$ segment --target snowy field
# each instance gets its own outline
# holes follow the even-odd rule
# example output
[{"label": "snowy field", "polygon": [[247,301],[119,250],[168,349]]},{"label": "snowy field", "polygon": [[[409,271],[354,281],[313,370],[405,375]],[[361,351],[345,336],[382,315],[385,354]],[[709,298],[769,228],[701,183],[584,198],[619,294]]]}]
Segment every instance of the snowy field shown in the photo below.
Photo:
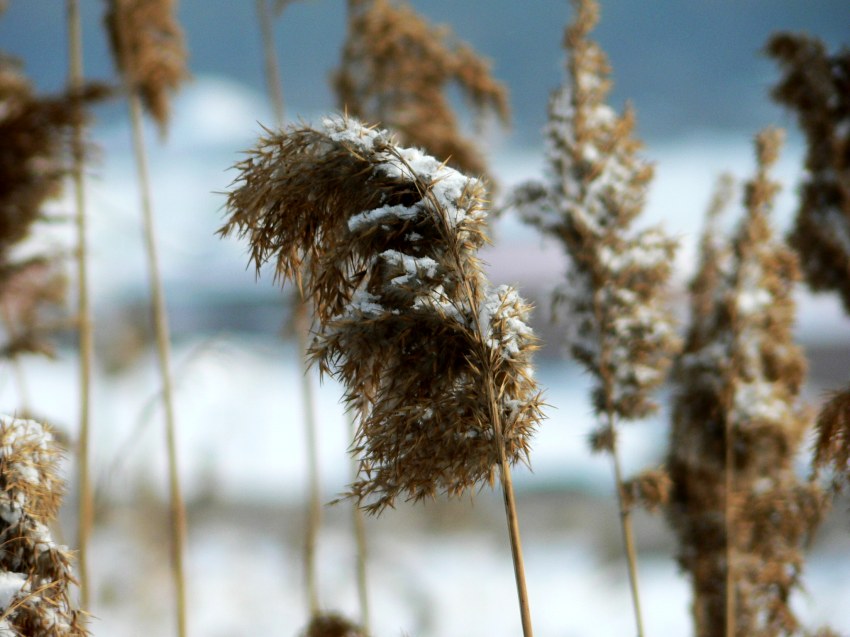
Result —
[{"label": "snowy field", "polygon": [[[176,337],[174,362],[181,471],[190,510],[189,572],[190,630],[205,637],[295,635],[306,622],[300,567],[300,514],[306,484],[298,368],[291,345],[278,340],[275,304],[280,296],[266,276],[257,283],[240,242],[214,236],[223,219],[223,194],[235,173],[227,170],[252,143],[261,122],[271,121],[262,97],[221,79],[200,78],[178,98],[172,136],[167,146],[152,145],[151,167],[161,256]],[[121,124],[97,127],[94,142],[100,147],[90,171],[92,285],[97,323],[98,354],[92,423],[94,476],[103,510],[91,557],[96,590],[92,633],[111,636],[164,635],[171,632],[166,527],[164,442],[154,362],[145,337],[147,289],[129,131]],[[594,424],[587,396],[588,380],[579,370],[554,358],[541,357],[538,372],[550,408],[532,447],[533,472],[520,468],[516,475],[533,614],[538,635],[555,637],[625,635],[633,632],[625,568],[620,558],[609,462],[589,455],[585,438]],[[413,509],[404,506],[369,524],[374,632],[377,636],[448,637],[494,637],[519,634],[512,568],[498,496],[484,492],[471,503],[437,503]],[[696,241],[714,178],[725,169],[746,180],[754,167],[750,139],[719,139],[707,132],[647,152],[658,173],[649,198],[645,223],[661,222],[683,240],[676,267],[676,284],[680,293],[693,269]],[[7,413],[26,405],[72,437],[78,415],[76,362],[73,350],[62,346],[57,362],[26,358],[22,366],[23,388],[10,367],[0,371],[0,404]],[[690,635],[687,583],[679,576],[662,521],[645,519],[638,530],[648,635]],[[831,531],[808,561],[807,591],[796,599],[801,616],[812,628],[827,620],[837,630],[850,633],[849,531]],[[495,224],[493,245],[485,254],[495,283],[516,283],[540,296],[562,276],[559,250],[508,216]],[[353,549],[347,508],[340,504],[328,511],[320,545],[322,601],[354,615]],[[347,421],[338,402],[340,387],[327,380],[318,392],[323,496],[329,501],[343,489],[349,476]],[[848,327],[837,301],[801,293],[799,336],[808,343],[846,348]],[[656,420],[624,428],[623,444],[627,473],[662,461],[667,427],[663,412]],[[540,176],[541,154],[495,148],[495,171],[505,186]],[[794,206],[792,185],[799,179],[800,145],[791,143],[778,167],[777,176],[786,185],[776,212],[777,223],[786,228]],[[244,327],[258,311],[256,331],[236,332],[214,314],[225,307]],[[71,229],[58,227],[45,242],[59,250],[70,246]],[[844,378],[806,388],[812,400]],[[73,546],[73,515],[66,512],[65,540]]]}]

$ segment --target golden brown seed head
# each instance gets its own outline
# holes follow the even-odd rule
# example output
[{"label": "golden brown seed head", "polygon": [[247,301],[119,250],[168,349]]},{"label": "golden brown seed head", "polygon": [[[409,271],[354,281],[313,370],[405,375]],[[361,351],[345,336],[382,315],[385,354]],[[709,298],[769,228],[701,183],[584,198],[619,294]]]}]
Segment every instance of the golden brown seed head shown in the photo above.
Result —
[{"label": "golden brown seed head", "polygon": [[105,20],[114,61],[129,91],[134,91],[139,95],[145,108],[157,123],[164,134],[167,127],[170,113],[170,96],[188,77],[187,58],[182,31],[175,17],[176,0],[109,0]]}]

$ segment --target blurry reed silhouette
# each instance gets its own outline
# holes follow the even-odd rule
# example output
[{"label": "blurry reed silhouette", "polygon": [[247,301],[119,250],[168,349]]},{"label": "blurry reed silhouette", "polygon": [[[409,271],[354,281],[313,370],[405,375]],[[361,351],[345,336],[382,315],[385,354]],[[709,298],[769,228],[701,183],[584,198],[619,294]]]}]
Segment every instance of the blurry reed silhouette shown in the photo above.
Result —
[{"label": "blurry reed silhouette", "polygon": [[66,324],[56,319],[57,310],[64,304],[65,284],[61,255],[43,254],[22,259],[14,256],[15,248],[30,236],[38,222],[46,220],[44,205],[50,199],[57,197],[70,170],[66,142],[69,131],[85,119],[85,105],[106,95],[107,88],[97,85],[84,86],[54,97],[38,97],[12,60],[0,56],[0,158],[0,308],[5,325],[6,339],[0,348],[0,355],[10,359],[22,353],[50,354],[52,350],[48,335]]},{"label": "blurry reed silhouette", "polygon": [[792,334],[795,310],[792,294],[799,273],[796,256],[771,230],[769,216],[779,186],[768,177],[781,145],[781,131],[766,129],[756,138],[757,175],[745,185],[745,215],[731,239],[720,236],[717,218],[731,197],[729,183],[722,184],[710,211],[702,242],[700,267],[692,286],[692,317],[685,348],[676,365],[676,393],[667,468],[674,484],[667,514],[680,542],[679,561],[692,579],[695,628],[698,637],[792,635],[802,629],[789,603],[791,592],[799,586],[803,562],[802,550],[825,512],[825,499],[818,485],[798,479],[792,463],[811,424],[811,413],[799,396],[805,375],[806,361]]},{"label": "blurry reed silhouette", "polygon": [[247,237],[256,267],[273,260],[278,278],[295,280],[315,306],[319,330],[310,354],[324,373],[332,373],[345,384],[347,406],[360,417],[354,448],[361,475],[351,486],[351,494],[371,513],[378,513],[400,496],[416,501],[443,493],[459,495],[484,481],[492,484],[499,473],[505,498],[524,632],[532,634],[509,465],[527,459],[529,438],[541,416],[539,394],[529,359],[536,343],[526,323],[528,308],[511,288],[490,289],[475,253],[486,240],[483,186],[420,151],[398,147],[386,131],[369,128],[350,118],[327,118],[321,131],[306,127],[266,135],[237,167],[240,172],[228,197],[230,217],[221,234],[235,233]]},{"label": "blurry reed silhouette", "polygon": [[76,583],[72,574],[72,558],[66,548],[55,543],[47,526],[56,517],[64,490],[64,484],[58,473],[59,451],[48,428],[35,421],[18,419],[3,415],[0,419],[0,540],[4,549],[0,555],[0,631],[6,634],[39,637],[83,637],[88,634],[84,624],[85,615],[73,606],[70,600],[71,589]]}]

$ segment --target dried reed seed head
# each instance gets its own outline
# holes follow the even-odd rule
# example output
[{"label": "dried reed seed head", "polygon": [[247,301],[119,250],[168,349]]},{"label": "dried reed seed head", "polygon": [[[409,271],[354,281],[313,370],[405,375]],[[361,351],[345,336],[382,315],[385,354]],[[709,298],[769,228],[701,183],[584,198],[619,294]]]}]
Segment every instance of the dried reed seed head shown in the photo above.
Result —
[{"label": "dried reed seed head", "polygon": [[378,123],[397,132],[405,145],[420,147],[467,174],[484,175],[487,168],[475,143],[461,134],[460,125],[446,94],[448,86],[455,85],[460,89],[479,121],[493,113],[504,123],[508,123],[509,111],[506,88],[492,77],[489,64],[466,45],[455,42],[448,28],[432,26],[408,4],[376,0],[366,5],[350,7],[348,34],[341,65],[334,79],[340,107],[354,117]]},{"label": "dried reed seed head", "polygon": [[[798,585],[802,562],[801,549],[822,517],[824,499],[816,485],[799,483],[792,464],[809,423],[809,413],[799,396],[805,372],[805,359],[793,340],[794,305],[793,286],[798,277],[795,255],[773,234],[768,217],[778,187],[767,173],[777,157],[780,137],[769,129],[756,139],[757,176],[745,186],[744,204],[747,210],[732,238],[720,238],[710,222],[701,243],[700,269],[692,287],[692,319],[685,350],[676,367],[677,388],[667,466],[673,483],[668,514],[679,539],[679,561],[692,578],[697,635],[724,634],[726,590],[717,584],[726,580],[728,542],[733,543],[738,635],[792,634],[799,625],[788,603],[790,591]],[[734,493],[727,493],[727,471],[733,471]],[[732,445],[732,468],[726,465],[728,446]]]},{"label": "dried reed seed head", "polygon": [[[529,437],[540,418],[539,394],[529,361],[537,343],[526,323],[529,308],[510,287],[490,290],[475,253],[486,240],[483,189],[478,180],[468,178],[418,150],[397,147],[387,132],[368,128],[353,119],[328,118],[321,131],[301,127],[264,139],[240,166],[242,172],[227,202],[232,216],[222,231],[248,236],[256,265],[274,259],[280,277],[298,280],[315,305],[320,327],[310,355],[323,371],[339,376],[346,388],[346,403],[362,416],[354,446],[360,461],[360,476],[351,491],[371,512],[378,512],[400,495],[416,500],[440,493],[459,494],[483,480],[493,480],[499,455],[494,440],[494,418],[501,422],[505,455],[512,463],[527,457]],[[497,414],[484,391],[491,386]]]},{"label": "dried reed seed head", "polygon": [[138,93],[146,110],[157,123],[161,132],[165,133],[170,115],[169,94],[177,90],[189,76],[187,68],[187,54],[182,30],[176,19],[176,0],[108,0],[108,9],[105,18],[113,59],[129,90]]},{"label": "dried reed seed head", "polygon": [[66,636],[81,637],[88,634],[83,624],[83,614],[70,604],[70,587],[75,584],[71,567],[71,557],[65,548],[55,544],[51,538],[47,525],[56,515],[65,485],[57,474],[58,451],[47,428],[35,421],[21,420],[7,416],[0,416],[0,542],[4,548],[0,555],[0,575],[2,579],[4,607],[0,607],[0,630],[13,634],[59,637]]},{"label": "dried reed seed head", "polygon": [[576,2],[577,18],[566,30],[565,43],[570,54],[567,83],[551,97],[547,135],[547,148],[550,183],[524,185],[512,199],[525,220],[561,241],[570,257],[565,284],[556,291],[554,302],[569,325],[568,342],[572,354],[597,377],[592,399],[597,412],[629,419],[642,418],[657,409],[649,394],[662,382],[678,342],[664,294],[677,244],[657,228],[636,232],[630,226],[641,210],[653,169],[636,154],[641,144],[631,136],[635,118],[629,108],[621,117],[604,102],[610,87],[608,62],[598,45],[586,38],[596,21],[598,7],[593,1]]},{"label": "dried reed seed head", "polygon": [[367,637],[365,631],[359,626],[353,622],[336,613],[321,613],[313,616],[308,626],[304,632],[302,637]]}]

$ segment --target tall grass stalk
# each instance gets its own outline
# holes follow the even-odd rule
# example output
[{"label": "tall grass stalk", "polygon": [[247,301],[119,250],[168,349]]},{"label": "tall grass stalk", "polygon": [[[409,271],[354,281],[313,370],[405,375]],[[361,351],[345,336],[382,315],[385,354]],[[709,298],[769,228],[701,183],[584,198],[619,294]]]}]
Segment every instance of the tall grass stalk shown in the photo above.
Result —
[{"label": "tall grass stalk", "polygon": [[143,108],[149,113],[164,136],[169,119],[170,95],[187,76],[186,55],[181,29],[174,16],[176,5],[172,0],[110,0],[105,20],[114,59],[123,80],[129,107],[135,160],[140,190],[144,240],[151,292],[152,314],[163,397],[171,522],[172,569],[176,600],[176,626],[178,637],[185,637],[187,633],[187,613],[184,562],[186,530],[186,514],[182,494],[178,464],[169,331],[164,290],[160,273],[143,125]]},{"label": "tall grass stalk", "polygon": [[[368,590],[368,574],[367,570],[368,558],[368,547],[366,535],[364,514],[360,507],[355,504],[352,508],[352,517],[356,548],[356,558],[355,563],[359,605],[360,609],[360,624],[366,636],[371,634],[370,608]],[[354,440],[356,433],[356,422],[354,418],[350,418],[349,422],[350,428],[350,438]],[[357,462],[353,459],[352,464],[353,479],[357,478]],[[360,419],[364,419],[366,415],[361,412]]]},{"label": "tall grass stalk", "polygon": [[[92,313],[89,300],[87,250],[87,226],[84,175],[84,137],[82,121],[73,128],[71,142],[72,146],[74,194],[76,213],[77,248],[76,255],[78,276],[77,281],[78,307],[77,314],[79,342],[80,419],[77,440],[77,475],[79,496],[78,511],[78,533],[77,542],[81,605],[85,609],[90,608],[89,561],[88,548],[92,529],[94,500],[90,476],[90,425],[91,377],[94,352]],[[81,91],[83,83],[82,29],[79,0],[67,0],[67,13],[69,60],[69,83],[72,91]]]},{"label": "tall grass stalk", "polygon": [[184,564],[186,529],[186,513],[181,490],[177,454],[176,430],[171,367],[170,337],[164,291],[160,273],[151,197],[151,190],[143,126],[143,117],[141,100],[135,91],[130,90],[128,94],[135,160],[141,197],[144,242],[147,256],[155,336],[162,390],[165,421],[171,523],[172,565],[177,608],[177,632],[179,637],[187,637],[187,614]]}]

